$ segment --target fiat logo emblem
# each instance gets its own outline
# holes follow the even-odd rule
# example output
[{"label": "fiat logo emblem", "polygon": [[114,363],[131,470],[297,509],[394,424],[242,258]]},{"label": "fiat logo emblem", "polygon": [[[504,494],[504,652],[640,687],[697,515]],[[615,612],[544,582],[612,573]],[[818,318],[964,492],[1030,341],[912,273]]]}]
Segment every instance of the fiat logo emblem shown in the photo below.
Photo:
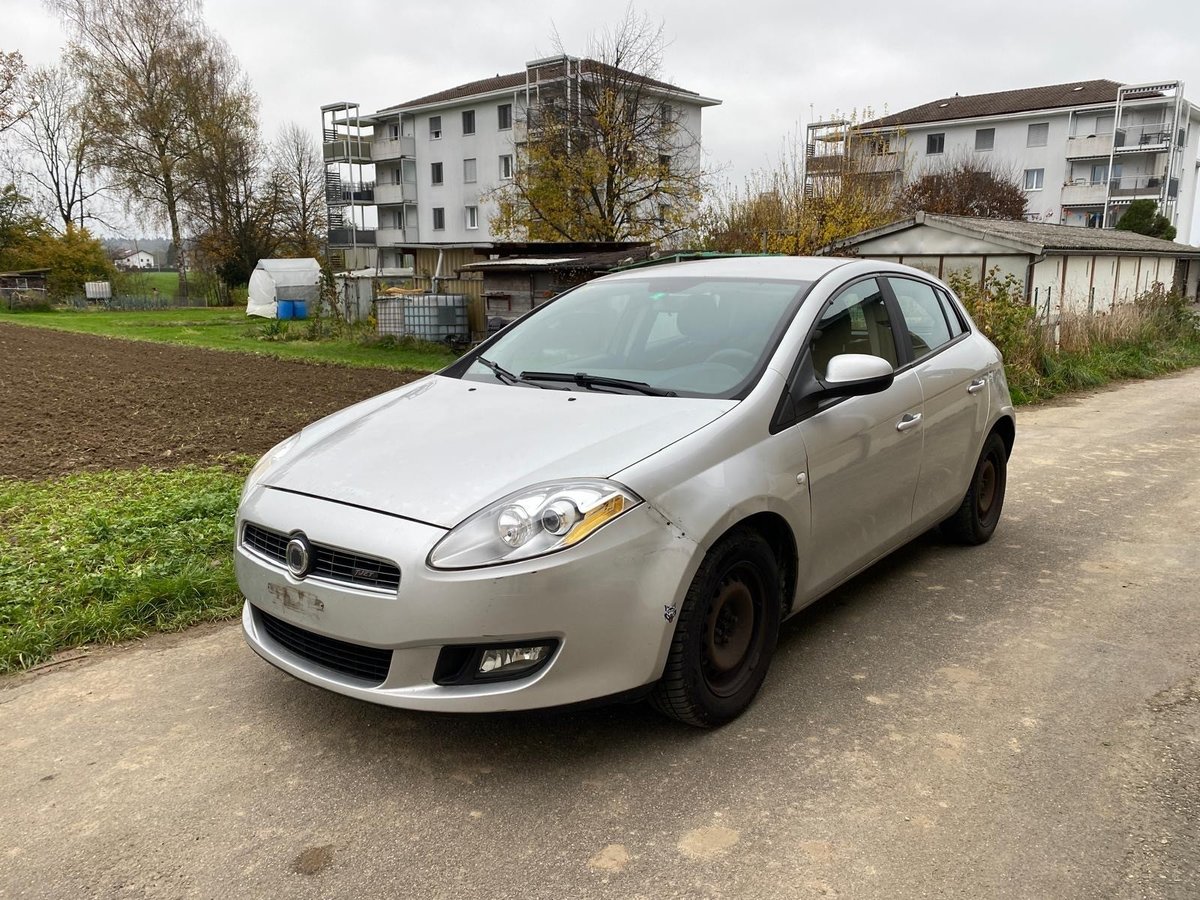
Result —
[{"label": "fiat logo emblem", "polygon": [[290,574],[297,579],[303,578],[310,570],[312,559],[311,545],[303,534],[298,534],[288,542],[285,551],[285,561]]}]

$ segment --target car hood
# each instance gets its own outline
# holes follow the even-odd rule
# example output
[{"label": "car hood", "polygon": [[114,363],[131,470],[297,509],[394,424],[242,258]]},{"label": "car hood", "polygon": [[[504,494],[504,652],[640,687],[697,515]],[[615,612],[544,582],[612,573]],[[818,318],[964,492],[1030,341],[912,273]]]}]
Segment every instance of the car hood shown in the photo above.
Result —
[{"label": "car hood", "polygon": [[553,390],[490,384],[435,375],[341,411],[305,429],[281,462],[260,483],[377,510],[446,528],[454,526],[490,502],[529,485],[560,478],[609,476],[714,421],[736,405],[736,401]]}]

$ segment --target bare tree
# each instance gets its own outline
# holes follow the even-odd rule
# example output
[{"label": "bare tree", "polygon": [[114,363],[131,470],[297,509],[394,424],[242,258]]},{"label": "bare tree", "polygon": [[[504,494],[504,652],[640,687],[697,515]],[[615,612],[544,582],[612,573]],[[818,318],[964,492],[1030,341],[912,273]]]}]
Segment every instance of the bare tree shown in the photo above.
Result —
[{"label": "bare tree", "polygon": [[194,186],[188,179],[187,166],[201,151],[190,116],[194,105],[189,96],[203,86],[206,39],[194,0],[47,0],[66,23],[72,38],[70,55],[87,87],[87,108],[98,163],[110,172],[131,203],[160,216],[169,226],[172,253],[180,262],[180,296],[187,294],[186,270],[182,250],[182,225],[185,202]]},{"label": "bare tree", "polygon": [[321,252],[326,224],[325,169],[321,148],[312,134],[293,121],[281,129],[272,148],[273,177],[278,187],[280,203],[279,216],[280,250],[288,255],[298,257],[318,257]]},{"label": "bare tree", "polygon": [[983,161],[972,155],[961,153],[930,165],[902,190],[898,201],[902,210],[909,214],[921,211],[939,214],[1019,220],[1024,218],[1027,198],[1014,167],[992,160]]},{"label": "bare tree", "polygon": [[44,67],[32,71],[27,78],[28,92],[33,102],[31,112],[16,130],[19,145],[35,162],[28,173],[55,210],[64,230],[73,223],[83,227],[89,218],[87,203],[102,190],[94,178],[93,147],[84,114],[82,84],[64,67]]},{"label": "bare tree", "polygon": [[26,67],[21,53],[17,51],[7,52],[0,50],[0,134],[10,128],[28,114],[29,106],[22,92],[22,78]]},{"label": "bare tree", "polygon": [[660,80],[664,42],[663,28],[628,8],[619,24],[593,38],[587,59],[568,57],[556,35],[555,44],[563,56],[538,68],[538,101],[527,111],[528,139],[516,147],[516,168],[512,180],[491,195],[499,207],[492,229],[501,234],[547,240],[665,240],[689,226],[710,178],[703,168],[697,136],[691,130],[678,89]]}]

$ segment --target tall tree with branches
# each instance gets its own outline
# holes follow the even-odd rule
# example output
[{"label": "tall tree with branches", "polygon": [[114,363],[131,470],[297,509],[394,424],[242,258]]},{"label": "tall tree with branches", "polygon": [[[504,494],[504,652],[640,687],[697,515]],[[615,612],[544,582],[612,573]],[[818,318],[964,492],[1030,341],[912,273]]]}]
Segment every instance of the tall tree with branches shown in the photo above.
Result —
[{"label": "tall tree with branches", "polygon": [[172,254],[180,261],[180,295],[187,295],[185,257],[182,253],[184,204],[194,188],[187,167],[201,151],[191,119],[194,91],[203,90],[206,36],[196,0],[49,0],[71,33],[70,55],[87,87],[87,109],[98,163],[107,170],[132,204],[156,214],[169,228]]},{"label": "tall tree with branches", "polygon": [[498,210],[491,226],[499,235],[537,240],[579,241],[668,240],[689,225],[710,178],[701,161],[699,141],[672,86],[660,80],[664,43],[663,28],[629,8],[621,21],[592,40],[587,59],[562,58],[538,69],[539,101],[527,111],[527,140],[516,147],[516,168],[512,180],[491,194]]},{"label": "tall tree with branches", "polygon": [[90,128],[86,119],[82,84],[64,66],[36,68],[27,78],[28,94],[32,101],[32,110],[16,130],[17,143],[34,162],[27,173],[47,200],[48,210],[52,207],[63,231],[72,224],[83,227],[89,218],[88,202],[103,190],[96,179]]},{"label": "tall tree with branches", "polygon": [[280,252],[292,257],[317,257],[321,255],[326,225],[325,169],[321,148],[314,136],[293,121],[282,128],[271,149],[272,177],[277,187],[279,203]]}]

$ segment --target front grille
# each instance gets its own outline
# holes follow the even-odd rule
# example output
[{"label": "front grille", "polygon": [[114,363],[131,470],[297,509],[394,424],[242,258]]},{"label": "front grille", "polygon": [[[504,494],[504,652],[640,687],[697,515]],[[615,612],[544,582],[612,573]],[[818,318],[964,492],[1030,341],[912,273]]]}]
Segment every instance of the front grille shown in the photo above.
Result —
[{"label": "front grille", "polygon": [[269,637],[289,651],[307,660],[338,672],[377,685],[385,680],[391,664],[392,651],[359,645],[323,636],[303,629],[272,616],[256,608],[264,630]]},{"label": "front grille", "polygon": [[[369,588],[382,591],[397,591],[400,580],[400,571],[396,566],[385,561],[317,544],[312,544],[314,560],[309,576],[333,582]],[[257,553],[282,565],[286,565],[286,547],[292,536],[250,523],[246,523],[243,530],[243,544]]]}]

